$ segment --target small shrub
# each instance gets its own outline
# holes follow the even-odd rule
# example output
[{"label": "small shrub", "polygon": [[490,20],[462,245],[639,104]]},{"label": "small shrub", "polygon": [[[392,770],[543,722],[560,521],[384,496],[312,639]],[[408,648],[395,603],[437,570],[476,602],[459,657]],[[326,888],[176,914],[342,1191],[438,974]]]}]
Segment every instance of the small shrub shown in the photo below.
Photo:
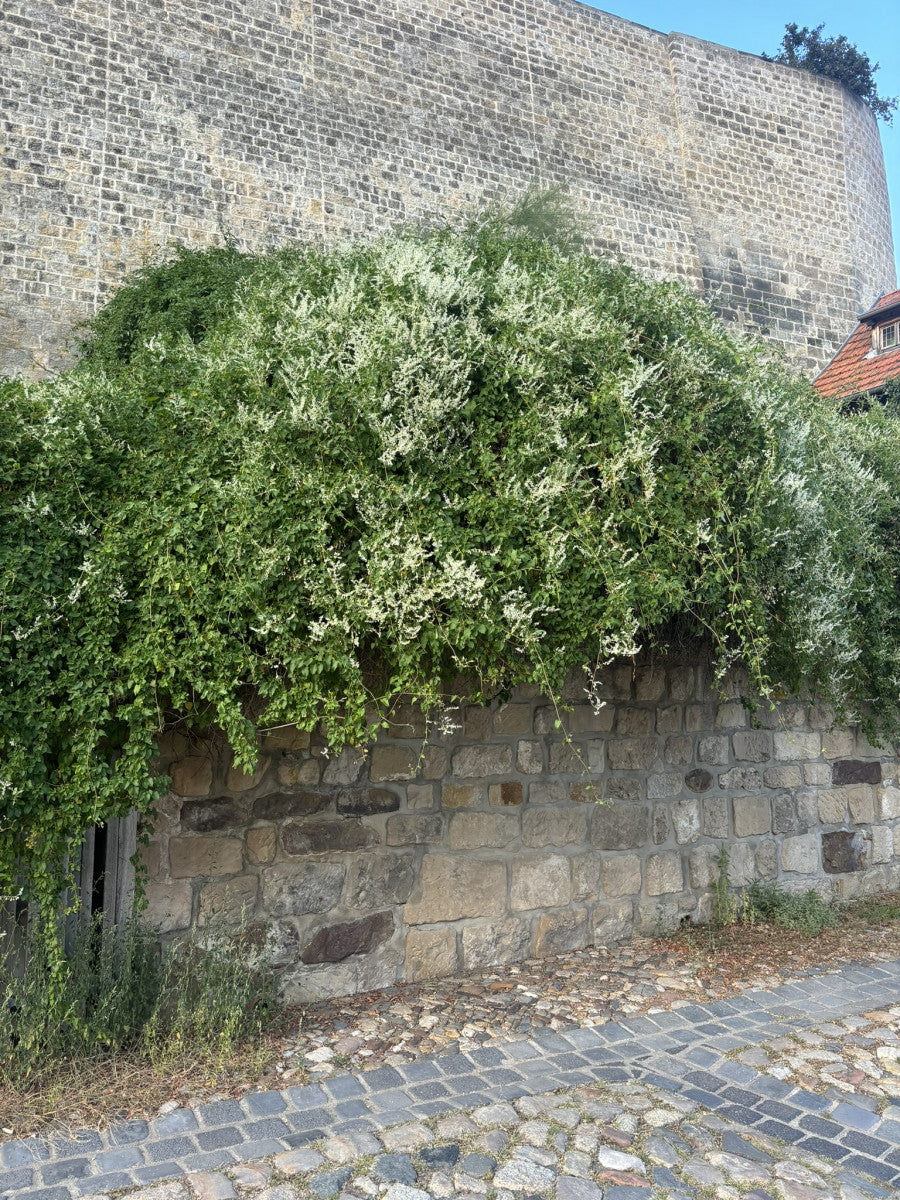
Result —
[{"label": "small shrub", "polygon": [[837,913],[834,905],[813,889],[797,894],[787,892],[775,882],[755,880],[750,886],[747,893],[749,920],[753,923],[757,921],[768,921],[782,928],[794,929],[808,936],[814,936],[835,925],[837,921]]}]

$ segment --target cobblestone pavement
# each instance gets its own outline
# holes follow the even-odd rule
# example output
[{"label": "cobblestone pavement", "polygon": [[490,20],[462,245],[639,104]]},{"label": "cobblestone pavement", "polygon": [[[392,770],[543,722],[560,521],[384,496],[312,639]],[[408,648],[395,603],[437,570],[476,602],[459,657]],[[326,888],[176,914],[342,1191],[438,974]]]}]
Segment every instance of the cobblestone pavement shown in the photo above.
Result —
[{"label": "cobblestone pavement", "polygon": [[642,1200],[715,1196],[719,1200],[852,1200],[900,1196],[900,1108],[883,1089],[900,1071],[900,965],[899,961],[837,971],[728,999],[639,1015],[601,1025],[538,1030],[529,1039],[507,1040],[361,1073],[345,1073],[311,1084],[168,1111],[151,1121],[127,1121],[100,1133],[9,1141],[0,1148],[0,1196],[25,1200],[68,1200],[123,1191],[130,1200],[229,1200],[233,1197],[413,1200],[490,1197],[500,1200]]}]

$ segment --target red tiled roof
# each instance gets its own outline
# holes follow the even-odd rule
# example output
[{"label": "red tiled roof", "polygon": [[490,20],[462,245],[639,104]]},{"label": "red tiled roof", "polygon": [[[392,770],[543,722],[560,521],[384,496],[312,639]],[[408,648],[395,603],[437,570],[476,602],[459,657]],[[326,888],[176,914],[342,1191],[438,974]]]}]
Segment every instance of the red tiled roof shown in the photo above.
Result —
[{"label": "red tiled roof", "polygon": [[900,289],[883,295],[873,308],[864,314],[864,319],[815,381],[814,386],[822,395],[840,397],[855,393],[872,391],[900,374],[900,346],[869,357],[872,347],[871,329],[891,308],[900,308]]}]

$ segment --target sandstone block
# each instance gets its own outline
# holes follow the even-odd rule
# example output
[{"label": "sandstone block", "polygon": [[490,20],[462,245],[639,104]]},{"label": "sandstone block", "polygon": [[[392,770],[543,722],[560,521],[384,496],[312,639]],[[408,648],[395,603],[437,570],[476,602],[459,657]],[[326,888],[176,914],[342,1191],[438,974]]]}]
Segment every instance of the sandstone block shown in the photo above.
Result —
[{"label": "sandstone block", "polygon": [[582,845],[587,841],[587,815],[583,808],[570,808],[549,808],[529,809],[522,813],[522,840],[524,845],[532,847]]},{"label": "sandstone block", "polygon": [[338,903],[344,880],[346,868],[342,863],[315,862],[292,864],[277,864],[270,867],[262,876],[264,910],[276,918],[328,911]]},{"label": "sandstone block", "polygon": [[849,789],[833,788],[829,790],[820,792],[818,796],[818,812],[820,821],[824,824],[839,824],[845,822]]},{"label": "sandstone block", "polygon": [[615,856],[604,856],[601,861],[601,878],[603,891],[606,896],[612,898],[639,894],[641,887],[641,863],[639,857],[632,855],[619,855]]},{"label": "sandstone block", "polygon": [[647,794],[649,799],[661,799],[670,798],[677,795],[681,792],[683,783],[681,773],[669,773],[651,774],[647,781]]},{"label": "sandstone block", "polygon": [[769,797],[762,795],[734,797],[732,801],[735,836],[739,838],[754,836],[771,832],[772,822]]},{"label": "sandstone block", "polygon": [[465,850],[487,848],[499,848],[507,845],[519,836],[520,826],[518,814],[467,812],[457,812],[451,816],[449,826],[448,845],[451,850]]},{"label": "sandstone block", "polygon": [[590,704],[576,704],[569,715],[571,733],[575,734],[601,732],[605,733],[612,731],[615,715],[615,708],[611,705],[604,703],[603,707],[595,710]]},{"label": "sandstone block", "polygon": [[607,746],[607,757],[610,768],[614,770],[647,770],[651,768],[656,758],[656,741],[652,738],[625,738],[612,739]]},{"label": "sandstone block", "polygon": [[697,753],[698,762],[714,765],[723,765],[727,763],[729,754],[728,738],[724,736],[708,736],[699,738]]},{"label": "sandstone block", "polygon": [[279,821],[287,817],[297,817],[314,814],[327,808],[330,802],[328,795],[308,790],[302,790],[295,792],[277,792],[256,798],[252,806],[252,819]]},{"label": "sandstone block", "polygon": [[582,948],[587,945],[591,937],[587,907],[574,910],[567,910],[557,913],[543,913],[538,920],[535,947],[535,957],[548,957]]},{"label": "sandstone block", "polygon": [[274,921],[266,918],[262,925],[265,941],[263,956],[266,962],[273,967],[281,967],[296,962],[299,954],[299,934],[297,928],[290,921]]},{"label": "sandstone block", "polygon": [[308,964],[342,961],[352,955],[367,954],[390,938],[394,931],[394,920],[391,911],[382,911],[358,920],[321,927],[300,954],[301,961]]},{"label": "sandstone block", "polygon": [[539,782],[535,781],[529,785],[528,799],[530,804],[549,805],[564,804],[569,798],[569,792],[583,785],[573,784],[571,788],[563,782]]},{"label": "sandstone block", "polygon": [[359,816],[375,815],[397,811],[400,806],[400,796],[386,788],[370,787],[372,788],[347,788],[340,791],[337,797],[337,812],[342,815]]},{"label": "sandstone block", "polygon": [[[855,746],[855,736],[850,730],[831,730],[822,733],[822,751],[823,757],[829,760],[840,759],[847,759],[853,757]],[[814,724],[813,728],[820,728]]]},{"label": "sandstone block", "polygon": [[625,707],[618,709],[616,723],[616,733],[621,736],[647,736],[653,733],[655,724],[655,710],[643,708]]},{"label": "sandstone block", "polygon": [[489,804],[494,807],[513,807],[520,806],[523,802],[523,788],[520,782],[507,782],[500,784],[490,784],[488,790]]},{"label": "sandstone block", "polygon": [[500,964],[516,962],[529,955],[532,944],[531,930],[525,920],[511,918],[486,925],[468,926],[462,929],[462,965],[464,970],[477,970]]},{"label": "sandstone block", "polygon": [[249,773],[238,767],[233,766],[228,770],[226,778],[226,788],[232,792],[241,793],[257,786],[262,780],[272,759],[267,755],[262,755],[259,760],[253,772]]},{"label": "sandstone block", "polygon": [[609,850],[624,850],[638,848],[647,844],[650,839],[650,819],[648,807],[643,805],[610,804],[596,806],[591,814],[591,844],[598,848]]},{"label": "sandstone block", "polygon": [[682,707],[675,705],[659,707],[656,712],[656,732],[663,735],[676,733],[681,729],[682,715]]},{"label": "sandstone block", "polygon": [[414,858],[412,854],[379,854],[356,855],[350,860],[344,896],[346,905],[355,910],[376,908],[389,905],[406,903],[410,895],[415,881]]},{"label": "sandstone block", "polygon": [[232,924],[246,920],[255,909],[259,879],[256,875],[242,875],[203,886],[200,890],[198,916],[198,925],[203,926],[211,922],[215,923],[222,922]]},{"label": "sandstone block", "polygon": [[396,745],[376,745],[371,751],[370,778],[373,782],[409,781],[415,777],[418,767],[417,756],[411,749]]},{"label": "sandstone block", "polygon": [[680,845],[695,842],[699,839],[701,832],[701,820],[700,801],[695,799],[686,799],[675,803],[672,807],[672,817],[676,840]]},{"label": "sandstone block", "polygon": [[464,723],[465,737],[469,740],[483,742],[489,739],[491,727],[491,715],[488,709],[482,706],[470,705],[465,708]]},{"label": "sandstone block", "polygon": [[314,786],[320,782],[322,766],[321,761],[317,758],[297,754],[295,755],[284,755],[276,770],[276,776],[278,783],[281,787]]},{"label": "sandstone block", "polygon": [[718,785],[720,789],[733,791],[738,790],[754,791],[762,787],[762,780],[759,772],[755,768],[743,767],[735,767],[719,775]]},{"label": "sandstone block", "polygon": [[666,763],[683,766],[688,765],[693,761],[693,739],[687,735],[679,735],[666,738],[664,755]]},{"label": "sandstone block", "polygon": [[767,768],[764,772],[763,779],[766,787],[774,789],[794,789],[802,786],[802,774],[799,767],[791,765]]},{"label": "sandstone block", "polygon": [[599,853],[589,851],[574,855],[570,860],[572,876],[572,893],[574,899],[596,899],[602,889],[600,884],[602,857]]},{"label": "sandstone block", "polygon": [[705,837],[723,840],[729,837],[729,810],[727,800],[723,797],[706,797],[703,802],[703,809],[702,830]]},{"label": "sandstone block", "polygon": [[549,745],[548,754],[548,773],[552,775],[571,774],[580,776],[586,774],[589,769],[587,757],[583,752],[583,748],[573,743],[565,742],[554,742]]},{"label": "sandstone block", "polygon": [[732,887],[744,887],[749,885],[756,876],[756,848],[753,843],[743,842],[729,847],[728,877]]},{"label": "sandstone block", "polygon": [[439,843],[443,836],[443,818],[439,813],[423,813],[396,814],[387,818],[385,843],[390,846]]},{"label": "sandstone block", "polygon": [[774,732],[774,755],[777,761],[816,760],[820,757],[821,747],[821,735],[817,732]]},{"label": "sandstone block", "polygon": [[276,831],[274,826],[269,825],[250,828],[245,834],[245,843],[248,861],[254,864],[261,864],[270,862],[274,858],[276,847]]},{"label": "sandstone block", "polygon": [[452,809],[477,806],[481,802],[482,792],[481,787],[468,784],[456,784],[444,783],[441,788],[441,804],[446,809]]},{"label": "sandstone block", "polygon": [[794,795],[799,822],[803,827],[799,832],[805,831],[820,821],[818,801],[819,796],[818,792],[799,792]]},{"label": "sandstone block", "polygon": [[737,732],[732,735],[732,743],[735,760],[765,763],[772,755],[772,739],[771,734],[765,731],[754,730]]},{"label": "sandstone block", "polygon": [[446,775],[448,768],[448,755],[445,749],[435,746],[425,746],[423,751],[422,768],[422,776],[427,780],[440,780]]},{"label": "sandstone block", "polygon": [[509,773],[512,768],[512,749],[506,745],[486,745],[484,746],[467,746],[457,749],[452,756],[453,774],[462,778],[478,778]]},{"label": "sandstone block", "polygon": [[894,787],[884,787],[877,790],[879,819],[890,820],[900,817],[900,788]]},{"label": "sandstone block", "polygon": [[757,845],[755,855],[755,872],[757,877],[764,879],[773,879],[777,873],[777,846],[775,842],[770,840],[764,840]]},{"label": "sandstone block", "polygon": [[336,756],[327,760],[322,776],[322,780],[325,784],[352,785],[358,782],[364,771],[366,763],[365,755],[356,747],[344,746]]},{"label": "sandstone block", "polygon": [[199,876],[217,876],[235,874],[241,870],[243,864],[242,843],[239,838],[198,836],[194,837],[172,837],[169,842],[170,875],[175,879]]},{"label": "sandstone block", "polygon": [[743,705],[739,703],[732,702],[718,705],[716,713],[716,728],[722,729],[743,728],[747,722],[747,712]]},{"label": "sandstone block", "polygon": [[686,706],[684,715],[686,732],[701,733],[714,728],[715,708],[712,704],[693,704]]},{"label": "sandstone block", "polygon": [[352,959],[338,964],[324,964],[311,967],[305,964],[281,977],[280,996],[287,1005],[302,1005],[353,993],[359,990],[359,960]]},{"label": "sandstone block", "polygon": [[875,807],[876,791],[874,787],[862,785],[858,785],[848,789],[849,793],[848,799],[850,819],[854,824],[871,823],[875,818]]},{"label": "sandstone block", "polygon": [[511,860],[510,908],[515,911],[550,908],[568,904],[571,899],[571,880],[568,860],[562,856],[546,855],[525,856],[521,855]]},{"label": "sandstone block", "polygon": [[810,786],[828,786],[830,783],[830,766],[825,762],[805,762],[802,767],[804,783]]},{"label": "sandstone block", "polygon": [[808,709],[807,720],[810,728],[816,730],[831,730],[834,724],[835,716],[834,710],[830,706],[822,704],[811,704]]},{"label": "sandstone block", "polygon": [[188,928],[191,923],[193,895],[193,890],[189,880],[181,880],[170,882],[159,880],[147,882],[145,889],[146,906],[141,917],[161,933],[168,933]]},{"label": "sandstone block", "polygon": [[606,742],[600,739],[592,739],[586,743],[587,755],[587,765],[590,773],[595,775],[600,774],[605,770],[606,762]]},{"label": "sandstone block", "polygon": [[660,700],[666,692],[666,679],[665,672],[662,666],[658,664],[653,665],[639,668],[635,675],[635,695],[637,700],[653,702]]},{"label": "sandstone block", "polygon": [[693,666],[675,666],[668,669],[668,693],[672,699],[681,702],[687,701],[693,697],[695,683]]},{"label": "sandstone block", "polygon": [[377,831],[362,824],[360,820],[347,817],[334,820],[309,820],[285,823],[282,828],[282,844],[286,853],[292,856],[333,851],[360,850],[376,844],[381,840]]},{"label": "sandstone block", "polygon": [[407,808],[411,811],[430,810],[434,808],[434,784],[408,784],[406,788],[406,796]]},{"label": "sandstone block", "polygon": [[557,711],[555,707],[548,705],[535,708],[533,719],[533,732],[536,736],[545,737],[558,731],[563,727],[565,713]]},{"label": "sandstone block", "polygon": [[787,837],[782,844],[781,855],[781,862],[782,870],[786,872],[808,874],[816,872],[819,868],[819,848],[817,838],[811,834],[807,834],[794,837]]},{"label": "sandstone block", "polygon": [[171,790],[179,796],[200,797],[208,795],[212,785],[212,776],[213,764],[208,756],[188,756],[170,767]]},{"label": "sandstone block", "polygon": [[652,809],[652,837],[654,845],[661,845],[669,840],[670,832],[670,818],[669,807],[664,804],[655,804]]},{"label": "sandstone block", "polygon": [[427,854],[422,861],[419,880],[420,898],[407,904],[404,916],[408,924],[428,924],[477,917],[498,917],[504,914],[506,907],[506,868],[505,863],[479,860],[465,855],[447,855]]},{"label": "sandstone block", "polygon": [[504,705],[495,712],[493,718],[493,729],[495,734],[506,735],[526,734],[531,732],[531,710],[528,704],[509,703]]},{"label": "sandstone block", "polygon": [[602,781],[603,796],[611,802],[636,803],[643,798],[643,792],[640,780],[634,776],[628,777],[609,776]]},{"label": "sandstone block", "polygon": [[310,743],[310,736],[308,732],[300,730],[292,725],[286,725],[267,732],[264,736],[264,746],[267,751],[294,751],[308,748]]},{"label": "sandstone block", "polygon": [[408,703],[398,703],[393,708],[389,717],[388,736],[393,739],[421,739],[425,737],[427,730],[427,724],[425,716],[419,707]]},{"label": "sandstone block", "polygon": [[872,827],[870,832],[872,847],[871,860],[875,863],[887,863],[893,858],[893,832],[889,827],[877,825]]},{"label": "sandstone block", "polygon": [[518,771],[524,774],[540,774],[543,770],[543,750],[542,743],[538,741],[528,741],[522,740],[517,743],[516,765]]},{"label": "sandstone block", "polygon": [[756,715],[758,722],[766,728],[774,730],[801,730],[806,727],[807,719],[804,705],[796,701],[781,701],[773,707],[761,706]]},{"label": "sandstone block", "polygon": [[672,852],[649,855],[645,863],[644,872],[646,890],[648,895],[655,896],[680,892],[683,886],[683,874],[680,854]]},{"label": "sandstone block", "polygon": [[692,850],[689,855],[688,862],[690,886],[696,889],[711,887],[719,877],[720,869],[716,859],[718,848],[710,845],[702,845]]},{"label": "sandstone block", "polygon": [[777,834],[798,834],[808,831],[809,823],[801,819],[798,810],[797,805],[790,793],[784,792],[772,797],[772,831]]},{"label": "sandstone block", "polygon": [[181,810],[181,826],[184,831],[206,833],[233,828],[243,823],[245,819],[243,807],[240,802],[222,796],[215,799],[205,800],[190,800],[183,803]]},{"label": "sandstone block", "polygon": [[621,900],[598,905],[594,912],[594,944],[600,946],[612,945],[630,938],[633,931],[633,903],[629,900]]}]

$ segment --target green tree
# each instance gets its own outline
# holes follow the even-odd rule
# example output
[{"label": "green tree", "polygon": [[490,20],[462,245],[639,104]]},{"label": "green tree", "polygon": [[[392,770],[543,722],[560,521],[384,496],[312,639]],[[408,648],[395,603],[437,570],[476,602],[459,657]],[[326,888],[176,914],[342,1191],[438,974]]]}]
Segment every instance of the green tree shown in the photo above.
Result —
[{"label": "green tree", "polygon": [[761,54],[766,60],[804,69],[834,80],[844,85],[866,103],[877,117],[891,125],[898,102],[896,98],[879,96],[874,78],[880,64],[874,63],[843,35],[834,38],[822,37],[823,23],[811,29],[792,23],[786,25],[781,51],[773,56]]}]

